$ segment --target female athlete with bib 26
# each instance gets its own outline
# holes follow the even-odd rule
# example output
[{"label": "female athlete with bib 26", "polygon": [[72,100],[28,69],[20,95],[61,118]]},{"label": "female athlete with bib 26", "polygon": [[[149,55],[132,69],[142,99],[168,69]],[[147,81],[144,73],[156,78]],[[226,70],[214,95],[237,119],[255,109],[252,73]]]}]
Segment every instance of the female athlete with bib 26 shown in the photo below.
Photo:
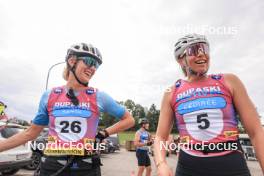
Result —
[{"label": "female athlete with bib 26", "polygon": [[[0,151],[4,151],[25,143],[36,138],[46,125],[49,129],[48,142],[45,149],[44,155],[41,160],[40,171],[40,176],[53,176],[57,175],[64,176],[101,176],[100,167],[101,163],[96,151],[94,150],[102,147],[92,147],[95,143],[95,138],[102,140],[112,134],[128,129],[134,125],[134,119],[125,108],[112,99],[108,94],[90,86],[88,83],[102,63],[102,57],[98,49],[84,43],[74,45],[69,48],[66,57],[66,68],[64,72],[64,77],[67,81],[66,85],[54,88],[45,92],[42,96],[37,114],[32,123],[31,127],[25,131],[14,136],[4,141],[0,141]],[[120,120],[112,126],[97,133],[99,117],[101,112],[110,114]]]},{"label": "female athlete with bib 26", "polygon": [[237,112],[254,146],[259,161],[263,171],[264,167],[264,133],[257,113],[255,107],[249,97],[244,86],[238,77],[233,74],[216,74],[208,75],[209,64],[211,59],[209,55],[209,44],[205,36],[196,34],[191,34],[179,39],[175,46],[174,52],[176,60],[179,64],[186,78],[177,80],[175,84],[169,90],[164,93],[154,147],[155,149],[155,159],[158,172],[160,176],[171,176],[172,172],[166,163],[164,145],[159,145],[167,139],[175,117],[175,120],[179,131],[181,148],[175,176],[248,176],[250,173],[244,158],[242,149],[238,141],[238,120],[236,114]]}]

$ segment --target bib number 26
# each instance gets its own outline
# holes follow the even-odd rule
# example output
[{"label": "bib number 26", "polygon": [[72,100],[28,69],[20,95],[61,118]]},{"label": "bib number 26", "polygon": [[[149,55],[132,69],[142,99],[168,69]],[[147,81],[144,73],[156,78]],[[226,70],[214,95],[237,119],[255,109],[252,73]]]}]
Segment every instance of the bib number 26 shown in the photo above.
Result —
[{"label": "bib number 26", "polygon": [[71,121],[73,122],[65,121],[61,121],[60,124],[62,126],[61,131],[61,133],[71,133],[69,132],[76,133],[80,133],[81,131],[81,122],[77,121]]},{"label": "bib number 26", "polygon": [[75,142],[81,140],[79,139],[83,139],[87,132],[87,120],[86,118],[78,117],[59,117],[55,118],[55,130],[58,136],[62,141],[69,142]]}]

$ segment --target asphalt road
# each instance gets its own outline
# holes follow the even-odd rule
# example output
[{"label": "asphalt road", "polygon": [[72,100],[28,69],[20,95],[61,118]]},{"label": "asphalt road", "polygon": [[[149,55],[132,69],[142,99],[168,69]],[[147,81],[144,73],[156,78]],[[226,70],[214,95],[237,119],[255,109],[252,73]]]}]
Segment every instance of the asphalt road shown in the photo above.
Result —
[{"label": "asphalt road", "polygon": [[[137,162],[135,154],[135,152],[129,152],[124,149],[120,149],[122,150],[112,154],[104,154],[102,157],[102,161],[104,165],[103,167],[102,165],[102,175],[105,176],[114,176],[112,175],[119,176],[131,176],[132,173],[137,171]],[[252,176],[263,176],[261,169],[257,161],[247,161],[249,169],[250,169]],[[177,160],[177,156],[175,155],[171,155],[171,156],[167,158],[167,161],[172,169],[174,173],[175,171]],[[14,176],[32,176],[33,171],[21,170]],[[156,170],[153,163],[153,159],[151,156],[152,164],[152,170],[153,168],[152,175],[156,176]]]}]

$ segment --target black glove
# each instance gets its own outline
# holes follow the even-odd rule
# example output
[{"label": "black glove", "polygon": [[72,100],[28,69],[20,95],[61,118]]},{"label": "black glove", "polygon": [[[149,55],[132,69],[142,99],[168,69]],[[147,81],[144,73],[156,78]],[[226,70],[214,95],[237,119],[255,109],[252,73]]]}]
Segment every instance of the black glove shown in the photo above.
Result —
[{"label": "black glove", "polygon": [[153,143],[153,141],[148,141],[147,144],[147,146],[151,146]]},{"label": "black glove", "polygon": [[100,140],[100,142],[104,139],[108,137],[109,135],[109,133],[104,129],[105,130],[100,130],[98,131],[96,136],[95,137],[95,138]]}]

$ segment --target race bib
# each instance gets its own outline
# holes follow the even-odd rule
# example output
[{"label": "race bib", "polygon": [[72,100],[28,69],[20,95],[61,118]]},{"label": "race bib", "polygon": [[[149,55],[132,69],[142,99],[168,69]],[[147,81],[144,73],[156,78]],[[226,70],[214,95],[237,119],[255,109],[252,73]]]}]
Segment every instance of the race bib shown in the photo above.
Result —
[{"label": "race bib", "polygon": [[55,130],[59,138],[65,142],[76,142],[83,138],[84,138],[85,135],[87,131],[87,122],[86,118],[78,117],[56,117],[55,120]]},{"label": "race bib", "polygon": [[223,119],[223,112],[219,109],[205,109],[203,110],[195,111],[193,112],[184,114],[183,117],[185,123],[188,134],[193,138],[200,141],[209,141],[213,139],[219,135],[222,131],[224,126]]}]

